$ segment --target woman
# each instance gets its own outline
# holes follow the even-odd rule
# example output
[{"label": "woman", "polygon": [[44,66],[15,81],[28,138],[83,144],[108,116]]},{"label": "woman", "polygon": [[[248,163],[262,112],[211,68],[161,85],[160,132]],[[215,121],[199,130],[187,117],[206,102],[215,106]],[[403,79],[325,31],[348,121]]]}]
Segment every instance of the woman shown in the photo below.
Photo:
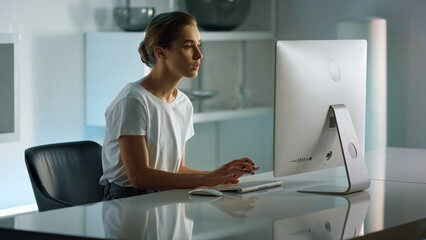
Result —
[{"label": "woman", "polygon": [[161,190],[180,188],[195,188],[201,186],[214,186],[219,184],[238,183],[238,178],[245,174],[251,174],[258,169],[250,159],[246,158],[234,160],[214,171],[201,171],[185,166],[185,142],[194,135],[192,120],[193,109],[190,100],[180,91],[176,87],[183,77],[192,78],[197,76],[200,63],[203,56],[200,50],[200,35],[194,18],[186,13],[178,12],[170,12],[157,15],[150,23],[147,28],[144,39],[139,46],[139,51],[142,61],[153,69],[148,75],[139,81],[126,85],[113,101],[106,111],[106,127],[102,158],[104,173],[100,180],[101,184],[105,185],[105,193],[104,200],[113,199],[149,193]]}]

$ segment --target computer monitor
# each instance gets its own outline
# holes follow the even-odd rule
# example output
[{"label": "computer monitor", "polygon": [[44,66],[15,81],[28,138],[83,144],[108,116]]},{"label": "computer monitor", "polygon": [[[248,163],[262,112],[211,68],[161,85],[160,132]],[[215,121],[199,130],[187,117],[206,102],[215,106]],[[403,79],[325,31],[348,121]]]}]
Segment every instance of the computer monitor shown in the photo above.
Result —
[{"label": "computer monitor", "polygon": [[277,41],[276,46],[275,81],[274,141],[274,177],[280,177],[337,167],[345,165],[349,186],[321,186],[309,189],[299,190],[303,192],[313,192],[343,194],[360,191],[369,187],[370,182],[364,159],[365,117],[366,91],[366,74],[367,44],[365,40],[314,40],[310,41]]},{"label": "computer monitor", "polygon": [[0,142],[7,142],[19,140],[20,132],[19,96],[18,67],[19,60],[18,59],[18,44],[20,39],[19,34],[12,34],[0,33]]}]

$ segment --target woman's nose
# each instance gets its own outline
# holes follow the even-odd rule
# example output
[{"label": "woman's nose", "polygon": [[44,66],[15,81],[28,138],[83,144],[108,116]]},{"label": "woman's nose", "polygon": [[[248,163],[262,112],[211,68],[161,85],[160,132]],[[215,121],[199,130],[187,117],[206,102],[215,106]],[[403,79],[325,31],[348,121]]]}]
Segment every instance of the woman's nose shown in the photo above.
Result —
[{"label": "woman's nose", "polygon": [[197,47],[195,52],[194,55],[194,59],[197,60],[201,59],[203,58],[203,54],[201,53],[201,49],[198,47]]}]

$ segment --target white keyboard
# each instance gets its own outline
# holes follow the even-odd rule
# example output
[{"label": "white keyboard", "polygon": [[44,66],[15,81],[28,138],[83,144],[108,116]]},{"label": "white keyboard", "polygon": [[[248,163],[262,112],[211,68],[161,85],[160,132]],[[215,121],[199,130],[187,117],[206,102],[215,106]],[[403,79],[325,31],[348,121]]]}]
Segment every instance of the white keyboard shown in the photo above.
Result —
[{"label": "white keyboard", "polygon": [[222,187],[216,188],[216,190],[223,191],[238,191],[238,193],[244,193],[259,190],[271,188],[280,186],[284,182],[281,180],[269,180],[265,181],[257,181],[240,183],[233,185]]}]

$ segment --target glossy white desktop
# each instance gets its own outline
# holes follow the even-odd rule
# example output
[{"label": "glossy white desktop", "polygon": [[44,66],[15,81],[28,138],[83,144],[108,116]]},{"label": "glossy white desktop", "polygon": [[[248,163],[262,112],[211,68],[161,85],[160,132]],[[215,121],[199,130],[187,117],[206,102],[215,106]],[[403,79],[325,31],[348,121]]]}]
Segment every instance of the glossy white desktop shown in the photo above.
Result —
[{"label": "glossy white desktop", "polygon": [[[222,197],[212,197],[190,196],[187,189],[167,191],[124,199],[62,209],[39,213],[31,213],[8,218],[0,219],[0,228],[35,232],[31,234],[43,233],[96,238],[143,239],[215,239],[219,238],[234,239],[337,239],[361,236],[418,220],[426,218],[426,178],[425,171],[426,150],[390,148],[385,151],[366,152],[366,161],[371,180],[371,187],[365,191],[343,196],[337,196],[302,193],[296,191],[302,187],[313,186],[331,182],[340,183],[347,181],[344,173],[330,169],[326,171],[302,174],[283,178],[284,184],[279,188],[244,194],[226,194]],[[272,179],[272,171],[244,178],[244,180]]]}]

